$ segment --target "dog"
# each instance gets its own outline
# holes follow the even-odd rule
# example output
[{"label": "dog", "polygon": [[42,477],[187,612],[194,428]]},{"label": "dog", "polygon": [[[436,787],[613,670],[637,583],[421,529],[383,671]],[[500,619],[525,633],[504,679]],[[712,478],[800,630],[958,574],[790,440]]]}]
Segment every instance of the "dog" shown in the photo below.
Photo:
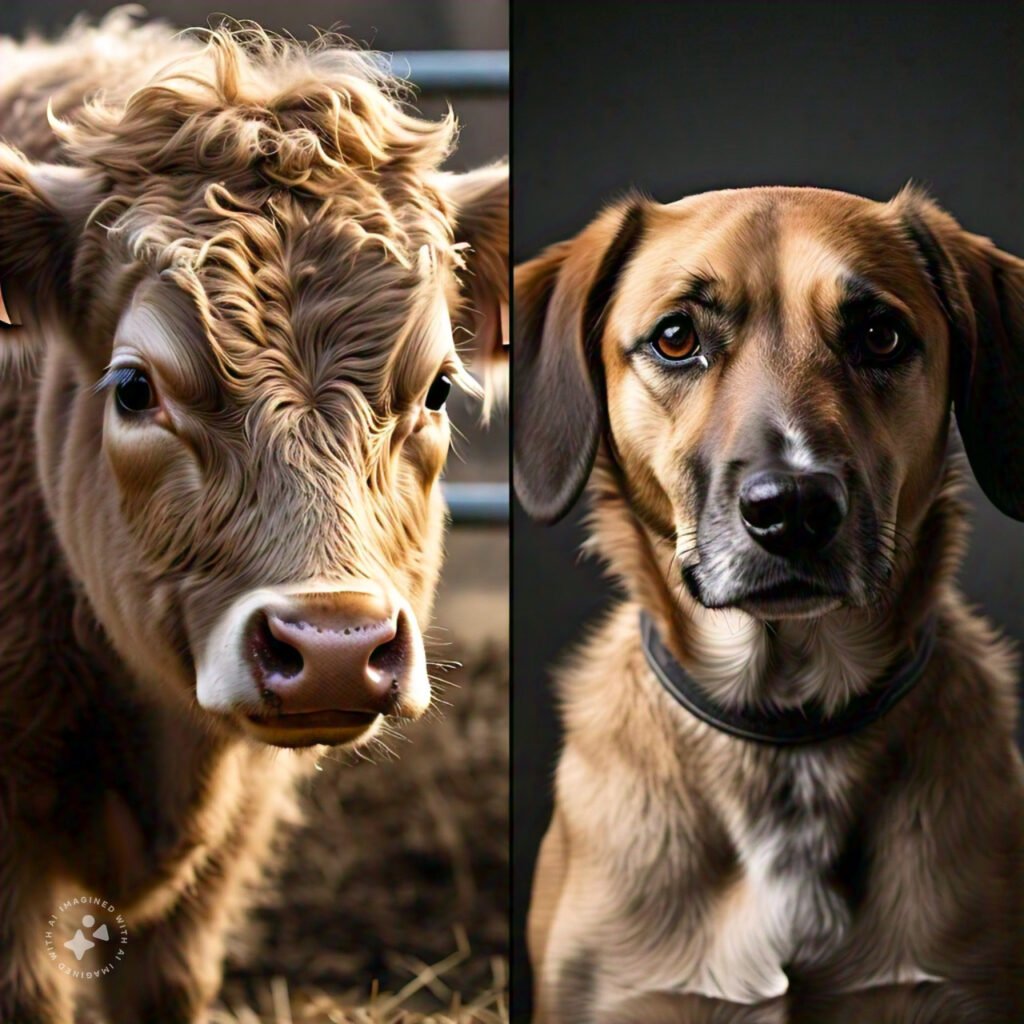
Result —
[{"label": "dog", "polygon": [[712,192],[665,205],[631,195],[609,207],[574,239],[553,246],[516,270],[513,343],[515,484],[524,509],[544,523],[564,516],[590,478],[591,545],[626,592],[557,679],[565,729],[553,818],[538,857],[528,925],[538,1022],[997,1022],[1024,1020],[1024,785],[1016,745],[1015,658],[1006,641],[967,607],[954,579],[966,545],[961,456],[950,413],[980,487],[1003,513],[1024,520],[1024,282],[1024,262],[969,232],[912,185],[886,203],[813,188],[766,187]]}]

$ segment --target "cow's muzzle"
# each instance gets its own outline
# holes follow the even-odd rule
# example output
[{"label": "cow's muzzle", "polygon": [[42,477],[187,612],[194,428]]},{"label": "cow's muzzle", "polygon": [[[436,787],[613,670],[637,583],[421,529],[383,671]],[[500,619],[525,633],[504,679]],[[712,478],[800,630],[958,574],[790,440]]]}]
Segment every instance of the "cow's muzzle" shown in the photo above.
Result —
[{"label": "cow's muzzle", "polygon": [[198,671],[198,699],[205,708],[234,716],[253,735],[271,744],[286,746],[345,743],[366,736],[383,716],[418,717],[429,703],[430,691],[421,636],[412,610],[388,589],[367,581],[355,581],[343,587],[255,591],[234,604],[213,631]]}]

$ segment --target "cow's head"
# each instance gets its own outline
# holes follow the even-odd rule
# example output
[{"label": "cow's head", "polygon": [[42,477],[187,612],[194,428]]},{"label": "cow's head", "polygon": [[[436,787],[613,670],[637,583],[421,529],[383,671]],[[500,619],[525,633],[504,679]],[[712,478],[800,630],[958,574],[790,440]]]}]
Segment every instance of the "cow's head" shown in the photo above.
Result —
[{"label": "cow's head", "polygon": [[454,124],[422,121],[401,108],[368,57],[344,48],[304,49],[294,44],[218,30],[203,48],[167,67],[122,105],[94,103],[57,129],[69,165],[33,165],[12,148],[0,147],[0,278],[14,327],[0,335],[8,356],[44,363],[36,432],[42,485],[67,561],[113,645],[138,676],[161,691],[196,701],[212,721],[282,746],[348,742],[370,737],[384,715],[416,716],[428,705],[430,690],[420,628],[430,612],[441,556],[444,509],[438,483],[450,441],[445,401],[451,386],[474,389],[458,338],[472,339],[480,365],[500,358],[507,284],[507,171],[497,166],[459,176],[438,171],[453,141]]}]

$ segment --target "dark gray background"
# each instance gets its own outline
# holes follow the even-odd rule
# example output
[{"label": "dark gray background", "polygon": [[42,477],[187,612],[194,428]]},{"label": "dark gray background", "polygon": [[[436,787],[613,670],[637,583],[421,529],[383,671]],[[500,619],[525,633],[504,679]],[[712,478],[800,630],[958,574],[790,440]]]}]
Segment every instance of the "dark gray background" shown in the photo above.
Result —
[{"label": "dark gray background", "polygon": [[[925,184],[964,225],[1024,256],[1024,3],[881,2],[539,3],[517,0],[512,13],[513,91],[514,252],[517,262],[582,228],[603,202],[630,186],[639,186],[661,201],[720,187],[772,184],[825,186],[886,200],[911,178]],[[527,1018],[529,986],[521,937],[536,849],[550,813],[550,782],[559,740],[549,685],[551,664],[607,599],[610,590],[591,564],[578,564],[579,515],[551,530],[532,525],[517,506],[513,523],[514,1018]],[[1024,528],[1003,517],[977,497],[974,533],[963,578],[967,594],[1015,637],[1024,638],[1024,602],[1016,574],[1024,547]]]}]

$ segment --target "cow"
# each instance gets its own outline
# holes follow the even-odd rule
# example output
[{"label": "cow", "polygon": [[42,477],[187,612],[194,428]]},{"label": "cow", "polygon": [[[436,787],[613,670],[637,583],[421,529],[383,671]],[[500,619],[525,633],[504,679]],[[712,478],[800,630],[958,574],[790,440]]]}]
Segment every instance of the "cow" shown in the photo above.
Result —
[{"label": "cow", "polygon": [[[294,786],[326,744],[365,748],[400,719],[415,719],[429,706],[430,686],[423,637],[440,571],[446,510],[439,482],[451,436],[444,402],[453,386],[483,396],[476,378],[501,377],[507,304],[508,174],[502,163],[459,174],[441,170],[458,131],[453,115],[432,122],[412,113],[380,59],[332,36],[306,45],[236,23],[185,35],[116,14],[95,26],[79,25],[57,42],[0,40],[0,664],[0,1020],[7,1024],[70,1024],[75,1000],[69,976],[93,974],[113,1024],[194,1024],[220,989],[224,937],[265,861],[277,824],[289,811]],[[105,936],[124,947],[89,973],[77,967],[72,942],[106,949]],[[60,941],[65,917],[76,927],[74,940]]]}]

